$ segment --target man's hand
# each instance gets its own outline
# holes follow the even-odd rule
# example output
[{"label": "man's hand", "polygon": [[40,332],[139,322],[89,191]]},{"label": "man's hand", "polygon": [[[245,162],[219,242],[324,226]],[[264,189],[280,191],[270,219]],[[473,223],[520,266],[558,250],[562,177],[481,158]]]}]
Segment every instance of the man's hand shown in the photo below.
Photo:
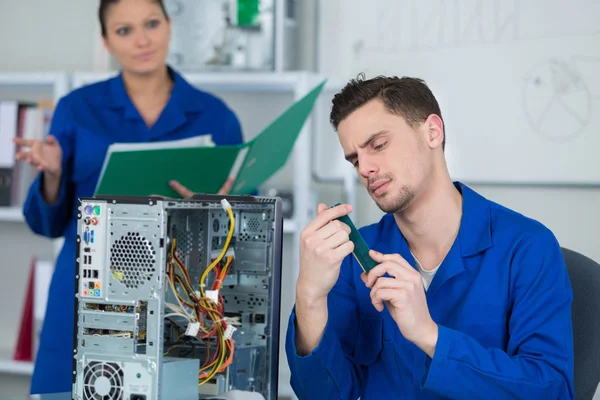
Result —
[{"label": "man's hand", "polygon": [[341,263],[346,256],[352,252],[354,245],[349,239],[350,227],[334,219],[352,212],[350,205],[340,205],[330,209],[324,204],[318,204],[318,214],[300,234],[300,270],[296,288],[296,348],[299,355],[306,355],[311,353],[317,346],[321,338],[328,320],[327,296],[339,277]]},{"label": "man's hand", "polygon": [[[194,194],[193,192],[183,185],[177,181],[173,180],[168,183],[172,189],[176,191],[182,198],[186,199],[190,199]],[[217,194],[222,195],[230,194],[229,193],[234,182],[233,178],[228,178],[220,189]]]},{"label": "man's hand", "polygon": [[421,275],[405,260],[398,254],[382,254],[371,250],[370,255],[379,265],[370,270],[368,275],[362,273],[361,278],[367,287],[371,288],[371,302],[378,311],[383,311],[385,303],[390,314],[397,324],[401,332],[406,339],[414,343],[432,358],[434,353],[438,335],[438,326],[431,318],[428,308]]},{"label": "man's hand", "polygon": [[338,278],[341,264],[344,258],[353,251],[354,245],[349,239],[350,229],[347,225],[334,219],[352,212],[350,205],[341,205],[328,209],[325,204],[318,204],[318,214],[300,234],[300,268],[297,286],[297,294],[306,297],[306,300],[320,300],[325,299]]}]

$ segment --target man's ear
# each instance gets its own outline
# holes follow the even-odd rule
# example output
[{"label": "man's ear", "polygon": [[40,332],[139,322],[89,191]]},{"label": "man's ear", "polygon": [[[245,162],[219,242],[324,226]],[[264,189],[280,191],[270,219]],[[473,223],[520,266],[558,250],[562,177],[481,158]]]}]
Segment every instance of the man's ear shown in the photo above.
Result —
[{"label": "man's ear", "polygon": [[443,122],[439,116],[435,114],[430,114],[423,124],[427,131],[427,141],[428,145],[431,149],[441,147],[444,140],[444,136],[445,134],[444,129]]}]

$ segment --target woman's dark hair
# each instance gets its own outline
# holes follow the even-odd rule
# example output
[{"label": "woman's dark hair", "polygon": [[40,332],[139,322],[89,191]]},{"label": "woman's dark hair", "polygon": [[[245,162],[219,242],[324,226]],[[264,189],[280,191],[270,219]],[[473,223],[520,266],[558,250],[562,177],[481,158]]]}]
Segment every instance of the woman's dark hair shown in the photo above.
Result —
[{"label": "woman's dark hair", "polygon": [[[101,28],[101,33],[103,37],[106,37],[107,32],[106,27],[106,17],[108,9],[113,5],[118,4],[121,0],[100,0],[98,12],[98,17],[100,22]],[[164,4],[163,0],[154,0],[161,8],[163,13],[167,19],[169,18]]]},{"label": "woman's dark hair", "polygon": [[[424,81],[418,78],[404,77],[400,78],[395,76],[389,77],[379,76],[366,80],[364,74],[360,74],[357,78],[352,80],[338,93],[333,97],[330,121],[336,131],[339,123],[354,111],[371,100],[379,98],[390,112],[403,117],[409,126],[416,128],[431,114],[436,114],[443,120],[439,105],[433,94]],[[442,148],[445,148],[446,137],[444,132]]]}]

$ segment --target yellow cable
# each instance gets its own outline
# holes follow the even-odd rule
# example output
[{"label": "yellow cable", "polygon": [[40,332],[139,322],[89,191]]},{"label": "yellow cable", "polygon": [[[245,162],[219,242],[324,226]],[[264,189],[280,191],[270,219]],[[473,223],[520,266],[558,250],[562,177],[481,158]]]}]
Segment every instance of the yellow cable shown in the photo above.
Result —
[{"label": "yellow cable", "polygon": [[207,376],[206,378],[199,383],[199,385],[201,385],[209,381],[216,375],[223,364],[224,364],[225,360],[226,350],[227,350],[225,342],[221,334],[220,341],[221,341],[220,352],[220,356],[218,360],[212,370]]},{"label": "yellow cable", "polygon": [[[198,301],[216,328],[217,340],[220,341],[219,354],[215,360],[209,364],[200,368],[200,371],[204,371],[212,367],[212,369],[205,378],[200,381],[199,386],[211,380],[219,371],[223,366],[226,361],[226,357],[228,349],[227,342],[224,337],[224,326],[220,320],[220,316],[216,313],[217,309],[215,304],[206,297],[204,288],[206,279],[208,275],[224,257],[229,247],[234,232],[235,224],[235,219],[231,207],[227,206],[225,209],[229,216],[230,224],[226,241],[220,254],[205,270],[200,279],[200,291],[201,295]],[[192,286],[185,273],[185,266],[181,264],[175,256],[176,242],[174,238],[171,249],[171,259],[182,272],[183,278],[179,276],[173,271],[174,280],[177,279],[184,289],[188,293]],[[228,257],[221,276],[224,278],[229,268],[232,261],[232,257]],[[180,298],[179,294],[175,289],[174,281],[168,279],[175,294]],[[194,291],[187,294],[190,301],[196,297]],[[204,333],[209,333],[201,327]],[[199,320],[199,313],[196,318]],[[234,350],[232,345],[231,351]],[[188,288],[185,287],[187,283]]]},{"label": "yellow cable", "polygon": [[222,259],[226,253],[228,249],[231,239],[233,235],[234,231],[235,222],[233,213],[230,207],[227,207],[226,210],[229,216],[230,221],[230,225],[228,235],[224,246],[223,247],[222,251],[218,257],[214,260],[204,272],[201,277],[200,281],[200,285],[201,297],[205,297],[204,291],[205,281],[208,274]]},{"label": "yellow cable", "polygon": [[204,379],[199,382],[199,386],[207,382],[215,376],[219,371],[225,362],[225,358],[227,350],[227,347],[224,338],[224,332],[223,325],[220,323],[218,315],[212,313],[208,313],[210,317],[217,326],[217,337],[221,344],[222,345],[218,347],[220,352],[217,359],[207,365],[203,366],[200,370],[202,372],[212,367],[212,369]]}]

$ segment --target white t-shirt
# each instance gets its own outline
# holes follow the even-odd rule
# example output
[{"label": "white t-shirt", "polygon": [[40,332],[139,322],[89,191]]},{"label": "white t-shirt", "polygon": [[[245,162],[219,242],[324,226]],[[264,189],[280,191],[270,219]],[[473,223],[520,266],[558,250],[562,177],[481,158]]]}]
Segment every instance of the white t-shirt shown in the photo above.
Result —
[{"label": "white t-shirt", "polygon": [[430,284],[439,268],[441,264],[439,265],[435,268],[431,270],[425,270],[420,263],[411,251],[411,254],[413,257],[418,270],[422,277],[424,287],[426,291],[427,291]]}]

